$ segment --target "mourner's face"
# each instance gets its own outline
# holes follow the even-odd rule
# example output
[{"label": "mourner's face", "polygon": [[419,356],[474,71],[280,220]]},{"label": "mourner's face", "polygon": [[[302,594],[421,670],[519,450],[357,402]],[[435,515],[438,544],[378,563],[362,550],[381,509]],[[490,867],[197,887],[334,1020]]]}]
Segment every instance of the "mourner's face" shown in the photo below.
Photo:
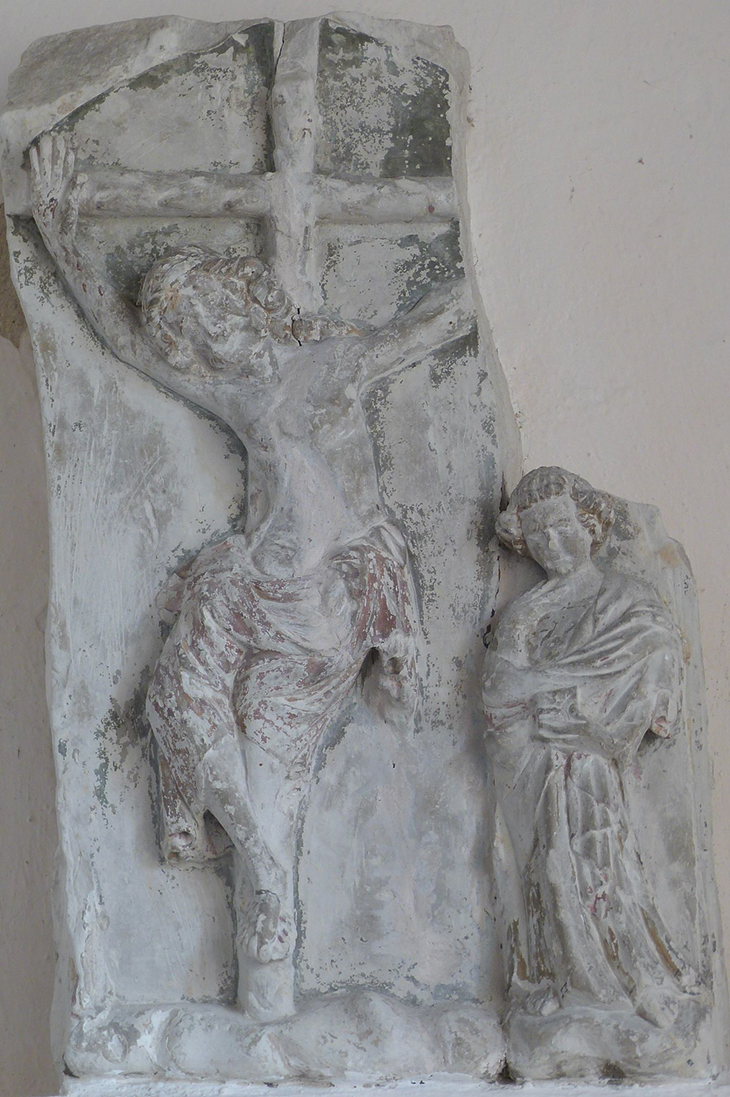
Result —
[{"label": "mourner's face", "polygon": [[590,559],[592,540],[590,532],[580,523],[575,503],[568,494],[564,494],[541,501],[522,511],[520,519],[524,541],[532,558],[550,575],[569,575]]}]

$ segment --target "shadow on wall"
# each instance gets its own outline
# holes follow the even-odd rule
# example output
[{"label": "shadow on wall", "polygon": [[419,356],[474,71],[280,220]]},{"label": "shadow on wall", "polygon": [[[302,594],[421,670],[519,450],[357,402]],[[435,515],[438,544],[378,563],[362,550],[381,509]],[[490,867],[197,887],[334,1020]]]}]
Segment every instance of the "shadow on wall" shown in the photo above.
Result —
[{"label": "shadow on wall", "polygon": [[45,693],[44,632],[48,593],[48,524],[42,434],[32,355],[21,309],[10,280],[4,232],[0,244],[0,515],[0,736],[0,907],[2,914],[0,945],[0,1091],[3,1097],[39,1097],[59,1091],[51,1058],[49,1020],[54,974],[54,955],[51,918],[51,883],[56,842],[54,769]]}]

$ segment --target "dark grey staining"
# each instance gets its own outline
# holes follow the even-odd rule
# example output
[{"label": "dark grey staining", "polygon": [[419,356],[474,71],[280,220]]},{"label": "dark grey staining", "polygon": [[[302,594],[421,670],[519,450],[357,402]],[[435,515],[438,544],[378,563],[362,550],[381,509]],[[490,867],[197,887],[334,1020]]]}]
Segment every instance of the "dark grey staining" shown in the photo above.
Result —
[{"label": "dark grey staining", "polygon": [[[387,310],[392,314],[407,312],[429,290],[460,275],[463,270],[459,223],[455,220],[438,228],[427,224],[388,226],[361,229],[349,226],[341,228],[337,237],[330,237],[324,246],[321,286],[326,307],[339,313],[369,323],[387,298],[390,303]],[[377,263],[378,279],[372,279],[373,263]]]},{"label": "dark grey staining", "polygon": [[429,378],[432,387],[436,388],[454,378],[463,367],[463,359],[468,358],[477,358],[479,346],[478,332],[475,326],[472,332],[455,340],[441,348],[430,356]]},{"label": "dark grey staining", "polygon": [[81,220],[78,236],[82,244],[91,279],[117,290],[133,304],[137,303],[143,277],[152,264],[170,249],[193,243],[211,247],[222,254],[250,254],[260,256],[263,251],[263,235],[260,223],[256,220],[188,217],[168,221],[157,217],[135,217],[132,222],[129,218],[107,216]]},{"label": "dark grey staining", "polygon": [[[262,22],[225,39],[215,47],[200,51],[192,51],[155,66],[122,85],[88,101],[57,124],[53,131],[73,133],[80,159],[89,165],[154,170],[171,154],[176,160],[190,151],[190,169],[259,172],[273,171],[273,136],[269,112],[269,97],[274,77],[274,23]],[[223,163],[205,155],[206,131],[237,138],[227,149],[227,159]],[[161,97],[158,93],[163,86],[168,94]]]},{"label": "dark grey staining", "polygon": [[412,232],[397,241],[397,246],[408,255],[395,265],[396,278],[402,279],[403,288],[398,304],[401,311],[413,306],[428,290],[452,279],[463,272],[463,262],[460,243],[459,221],[452,221],[446,231],[431,239],[425,239]]},{"label": "dark grey staining", "polygon": [[451,138],[448,114],[450,101],[449,75],[443,68],[417,55],[406,62],[396,59],[390,46],[367,35],[323,19],[321,27],[317,90],[321,122],[317,156],[317,170],[323,174],[369,178],[382,178],[446,176],[451,174]]},{"label": "dark grey staining", "polygon": [[394,97],[393,145],[383,159],[382,176],[389,179],[404,176],[442,176],[451,174],[451,147],[448,115],[449,78],[445,70],[417,56],[413,61],[413,83],[411,92],[403,91],[399,97]]}]

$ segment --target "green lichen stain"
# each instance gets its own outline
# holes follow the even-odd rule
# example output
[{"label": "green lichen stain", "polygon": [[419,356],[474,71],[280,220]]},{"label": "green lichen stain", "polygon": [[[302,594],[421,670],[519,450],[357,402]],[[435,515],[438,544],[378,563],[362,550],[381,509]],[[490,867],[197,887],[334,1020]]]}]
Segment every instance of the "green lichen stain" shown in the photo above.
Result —
[{"label": "green lichen stain", "polygon": [[407,257],[396,263],[394,272],[397,279],[403,283],[398,302],[398,310],[403,311],[410,308],[430,289],[450,280],[463,269],[458,221],[452,221],[446,231],[429,241],[410,233],[397,241],[397,247],[407,252]]},{"label": "green lichen stain", "polygon": [[449,75],[443,68],[417,55],[406,63],[396,61],[390,46],[367,35],[323,19],[320,32],[317,95],[322,123],[316,169],[323,174],[385,178],[442,176],[451,175],[451,138],[448,114],[450,98]]},{"label": "green lichen stain", "polygon": [[124,786],[137,785],[146,767],[149,750],[150,733],[145,714],[145,705],[151,670],[145,667],[133,696],[123,704],[114,697],[110,698],[110,707],[94,733],[97,744],[97,756],[100,764],[94,770],[95,779],[94,796],[104,812],[116,813],[117,804],[110,800],[111,778],[113,774],[122,774],[123,780],[118,796],[120,803],[124,796]]}]

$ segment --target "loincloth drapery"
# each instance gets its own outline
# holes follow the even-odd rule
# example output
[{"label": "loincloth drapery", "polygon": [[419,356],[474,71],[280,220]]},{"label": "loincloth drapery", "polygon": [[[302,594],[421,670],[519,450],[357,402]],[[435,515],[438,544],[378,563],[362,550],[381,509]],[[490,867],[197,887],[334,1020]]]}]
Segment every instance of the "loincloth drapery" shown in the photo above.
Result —
[{"label": "loincloth drapery", "polygon": [[[243,736],[283,763],[289,772],[307,772],[323,733],[349,697],[368,651],[384,646],[386,650],[406,646],[415,626],[408,565],[387,547],[390,541],[374,531],[331,552],[312,573],[292,578],[267,577],[252,564],[243,534],[233,536],[203,551],[180,576],[182,586],[177,595],[180,611],[157,664],[149,690],[147,708],[157,744],[178,793],[196,813],[204,808],[200,769],[206,753],[225,737]],[[401,673],[415,676],[414,659],[405,659]]]}]

